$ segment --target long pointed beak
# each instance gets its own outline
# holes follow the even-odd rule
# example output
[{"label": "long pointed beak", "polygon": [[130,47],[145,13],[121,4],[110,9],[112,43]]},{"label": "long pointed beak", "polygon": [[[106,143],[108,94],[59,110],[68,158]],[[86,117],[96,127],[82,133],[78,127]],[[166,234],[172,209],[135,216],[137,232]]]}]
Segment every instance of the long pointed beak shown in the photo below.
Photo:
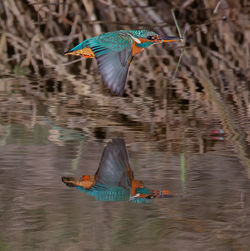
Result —
[{"label": "long pointed beak", "polygon": [[173,36],[169,36],[165,35],[163,36],[159,36],[160,43],[161,42],[173,42],[181,40],[180,39],[180,38]]}]

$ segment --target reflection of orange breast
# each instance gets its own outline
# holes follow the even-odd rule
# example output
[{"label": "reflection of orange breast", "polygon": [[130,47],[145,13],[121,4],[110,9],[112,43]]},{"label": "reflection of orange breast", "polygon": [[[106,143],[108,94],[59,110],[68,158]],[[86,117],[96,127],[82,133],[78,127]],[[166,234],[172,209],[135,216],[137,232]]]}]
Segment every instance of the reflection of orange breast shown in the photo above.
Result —
[{"label": "reflection of orange breast", "polygon": [[136,190],[139,188],[143,188],[144,186],[143,182],[138,180],[132,180],[131,187],[131,194],[132,196],[136,195]]},{"label": "reflection of orange breast", "polygon": [[133,56],[143,51],[144,49],[145,48],[138,47],[136,44],[136,42],[133,42],[132,49],[132,56]]}]

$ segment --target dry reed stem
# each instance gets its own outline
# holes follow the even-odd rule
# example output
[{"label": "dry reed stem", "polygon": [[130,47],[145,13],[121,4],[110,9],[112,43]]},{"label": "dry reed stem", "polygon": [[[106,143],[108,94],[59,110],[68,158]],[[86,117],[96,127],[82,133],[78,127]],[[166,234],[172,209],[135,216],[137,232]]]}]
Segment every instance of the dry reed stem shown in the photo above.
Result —
[{"label": "dry reed stem", "polygon": [[[247,12],[242,3],[235,6],[223,0],[218,7],[218,1],[206,1],[202,4],[197,5],[198,1],[159,1],[153,6],[147,6],[145,1],[138,1],[130,0],[125,4],[121,1],[109,1],[110,5],[103,1],[85,1],[71,2],[67,1],[53,2],[44,1],[38,2],[30,0],[28,5],[25,1],[13,0],[0,1],[0,13],[3,18],[0,21],[0,50],[1,54],[0,69],[3,74],[10,74],[16,67],[23,68],[27,76],[36,74],[47,78],[52,74],[54,79],[63,79],[74,86],[79,93],[74,93],[79,100],[81,95],[91,95],[91,89],[99,87],[101,80],[95,61],[78,60],[71,57],[63,57],[62,53],[70,47],[88,38],[106,31],[111,31],[115,29],[131,29],[148,27],[158,32],[170,35],[176,33],[169,9],[174,7],[181,27],[186,31],[185,35],[188,48],[183,55],[179,77],[169,83],[170,78],[176,66],[180,51],[176,45],[163,45],[150,48],[132,62],[126,91],[132,102],[131,106],[122,99],[117,103],[132,122],[144,118],[147,123],[151,123],[152,119],[150,110],[153,106],[155,110],[155,120],[164,123],[166,119],[162,114],[166,113],[164,106],[154,104],[154,95],[164,98],[168,89],[172,86],[177,89],[177,94],[179,98],[187,99],[198,104],[203,104],[202,95],[195,90],[202,85],[198,70],[210,78],[214,85],[219,88],[225,97],[234,100],[240,116],[249,118],[249,91],[247,87],[249,54],[249,36]],[[106,98],[102,98],[101,92],[97,98],[103,102],[96,105],[110,104],[109,93]],[[137,111],[137,95],[140,99],[138,103],[146,101]],[[234,91],[229,94],[223,89],[230,88]],[[227,21],[222,20],[223,15],[227,15]],[[71,61],[76,61],[75,65],[70,67]],[[242,89],[237,91],[237,85]],[[147,91],[153,88],[153,93]],[[249,129],[243,129],[249,133]]]}]

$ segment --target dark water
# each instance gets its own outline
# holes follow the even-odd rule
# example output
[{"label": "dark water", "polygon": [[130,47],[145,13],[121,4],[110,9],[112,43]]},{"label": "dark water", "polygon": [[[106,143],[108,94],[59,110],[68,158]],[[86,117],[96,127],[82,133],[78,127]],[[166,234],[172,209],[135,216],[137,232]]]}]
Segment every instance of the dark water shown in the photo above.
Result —
[{"label": "dark water", "polygon": [[[0,250],[153,250],[230,250],[250,250],[250,200],[249,129],[247,109],[238,111],[233,109],[234,101],[228,98],[211,99],[209,103],[198,97],[194,99],[181,97],[173,93],[174,86],[169,87],[167,97],[156,92],[153,99],[149,95],[134,97],[114,97],[108,93],[100,94],[103,90],[101,85],[94,86],[92,94],[81,91],[78,86],[67,86],[68,82],[54,83],[52,92],[50,86],[38,81],[6,78],[1,80],[0,91],[0,221]],[[71,176],[79,178],[84,174],[94,174],[97,170],[104,147],[112,138],[121,138],[125,141],[135,179],[143,181],[144,185],[150,189],[171,190],[176,196],[169,198],[157,198],[148,203],[136,204],[128,201],[112,202],[99,201],[83,192],[66,186],[61,181],[61,176]]]}]

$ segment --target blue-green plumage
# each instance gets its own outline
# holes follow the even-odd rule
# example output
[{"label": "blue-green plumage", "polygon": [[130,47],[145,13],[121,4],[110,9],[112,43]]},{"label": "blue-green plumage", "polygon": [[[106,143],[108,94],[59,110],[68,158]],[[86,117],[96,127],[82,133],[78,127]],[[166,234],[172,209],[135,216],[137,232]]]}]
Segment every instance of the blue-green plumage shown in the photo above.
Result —
[{"label": "blue-green plumage", "polygon": [[[95,47],[100,47],[111,50],[111,51],[116,52],[120,51],[131,45],[132,45],[133,41],[132,37],[127,34],[131,34],[134,38],[146,38],[149,36],[154,36],[158,35],[154,32],[145,30],[133,30],[129,31],[123,30],[119,30],[121,31],[108,32],[92,38],[84,40],[84,41],[67,52],[65,53],[71,52],[82,49],[86,47],[92,48]],[[146,43],[143,47],[145,48],[154,43],[152,42],[148,43]],[[96,56],[98,56],[102,55],[102,53],[100,53]]]},{"label": "blue-green plumage", "polygon": [[62,181],[67,185],[78,189],[89,195],[94,196],[97,200],[106,201],[129,201],[137,203],[146,203],[151,202],[153,198],[164,198],[169,197],[170,193],[166,193],[166,190],[159,191],[155,191],[151,189],[145,188],[143,182],[134,179],[134,176],[129,163],[129,159],[124,140],[120,139],[114,139],[108,143],[103,152],[98,169],[93,177],[93,182],[91,186],[87,185],[82,177],[82,181],[78,181],[71,177],[62,177]]},{"label": "blue-green plumage", "polygon": [[[92,38],[88,39],[84,41],[64,54],[74,54],[74,52],[80,51],[86,48],[90,48],[97,60],[98,66],[104,81],[111,90],[113,92],[117,94],[122,95],[124,91],[127,76],[130,63],[131,63],[133,56],[149,46],[155,43],[164,41],[161,37],[154,32],[146,30],[133,30],[129,31],[123,30],[119,30],[121,31],[108,32]],[[167,41],[176,41],[176,38],[172,38],[172,40]]]}]

